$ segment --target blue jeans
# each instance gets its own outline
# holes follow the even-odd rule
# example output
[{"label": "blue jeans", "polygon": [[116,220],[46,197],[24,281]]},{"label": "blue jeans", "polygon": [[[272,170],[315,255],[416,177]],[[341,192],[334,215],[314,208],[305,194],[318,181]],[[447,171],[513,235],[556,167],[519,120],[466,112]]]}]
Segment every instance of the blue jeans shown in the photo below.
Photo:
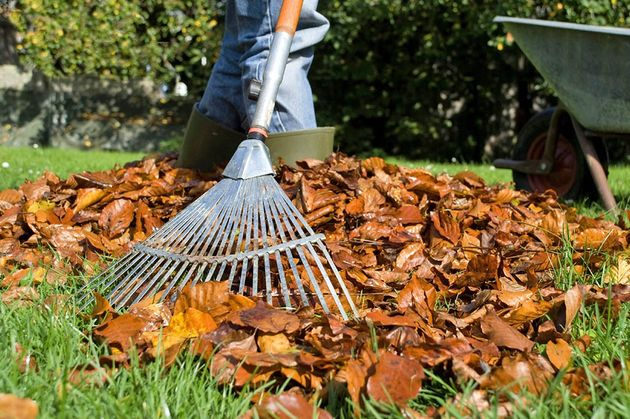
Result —
[{"label": "blue jeans", "polygon": [[[229,128],[243,132],[249,128],[249,123],[255,112],[255,102],[247,97],[249,82],[254,78],[262,80],[265,64],[282,1],[278,0],[227,0],[225,30],[220,55],[214,66],[202,99],[197,104],[198,110],[207,117]],[[316,122],[311,89],[307,77],[313,58],[313,46],[323,39],[329,27],[329,22],[325,17],[316,11],[318,0],[304,0],[303,6],[297,30],[294,37],[289,58],[278,94],[275,108],[269,128],[270,132],[280,132],[316,128]]]}]

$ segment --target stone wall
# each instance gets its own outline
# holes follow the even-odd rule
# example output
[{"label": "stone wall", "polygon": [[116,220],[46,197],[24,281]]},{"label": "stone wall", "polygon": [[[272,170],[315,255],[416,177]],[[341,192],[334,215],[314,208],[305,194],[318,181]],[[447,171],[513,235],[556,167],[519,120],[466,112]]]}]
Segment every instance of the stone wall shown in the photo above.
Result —
[{"label": "stone wall", "polygon": [[4,20],[0,19],[0,145],[15,146],[39,145],[44,146],[105,149],[114,150],[144,151],[148,152],[157,150],[162,142],[172,140],[182,136],[192,103],[190,98],[165,98],[160,92],[159,86],[147,80],[137,80],[125,82],[111,81],[86,76],[64,79],[48,79],[38,72],[20,64],[15,49],[16,31]]}]

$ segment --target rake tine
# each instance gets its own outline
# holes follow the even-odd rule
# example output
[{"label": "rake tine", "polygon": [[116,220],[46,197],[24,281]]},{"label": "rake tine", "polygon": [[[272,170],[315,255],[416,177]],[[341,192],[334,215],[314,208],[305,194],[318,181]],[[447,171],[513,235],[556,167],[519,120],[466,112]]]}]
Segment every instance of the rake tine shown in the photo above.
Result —
[{"label": "rake tine", "polygon": [[142,291],[131,304],[132,305],[136,304],[144,298],[148,293],[152,289],[157,292],[164,284],[173,273],[174,270],[178,267],[179,263],[175,262],[167,273],[163,276],[161,275],[162,271],[163,271],[167,268],[168,264],[164,265],[164,266],[161,272],[155,276],[156,280],[163,277],[164,279],[159,282],[157,286],[153,285],[155,282],[155,280]]},{"label": "rake tine", "polygon": [[160,246],[164,243],[179,235],[181,226],[186,226],[191,219],[196,216],[198,212],[197,209],[201,206],[201,202],[195,201],[188,207],[177,215],[170,221],[146,240],[144,244],[148,246],[156,245]]},{"label": "rake tine", "polygon": [[[244,187],[245,196],[242,202],[243,209],[242,209],[237,222],[238,232],[238,237],[236,245],[236,252],[240,252],[243,244],[243,239],[246,235],[245,247],[244,252],[248,251],[249,232],[248,225],[251,225],[250,219],[251,209],[251,202],[252,194],[247,192]],[[237,271],[238,261],[233,263],[228,280],[228,289],[232,289],[232,284]],[[247,261],[245,258],[242,263],[243,278],[241,282],[244,283],[244,276],[246,272]],[[238,291],[242,293],[242,289]]]},{"label": "rake tine", "polygon": [[[292,308],[290,298],[283,267],[282,264],[280,252],[276,249],[274,253],[278,270],[280,285],[282,294],[287,308]],[[271,211],[269,207],[270,205],[267,199],[264,203],[265,221],[269,229],[270,237],[272,246],[276,245],[275,237],[276,237],[273,219],[273,217],[269,217]]]},{"label": "rake tine", "polygon": [[[354,315],[358,317],[358,313],[355,306],[345,285],[341,278],[339,273],[327,250],[322,241],[318,239],[316,242],[327,261],[336,278],[343,293],[352,309]],[[306,243],[317,264],[329,289],[337,307],[345,319],[347,319],[346,314],[335,290],[325,269],[322,265],[317,254],[310,243]],[[281,202],[283,202],[287,214],[292,218],[296,217],[310,234],[314,234],[310,226],[298,211],[291,211],[290,209],[294,207],[292,203],[286,195],[287,194],[282,194]],[[304,233],[303,232],[298,222],[293,223],[300,233]],[[323,302],[323,296],[318,295]]]},{"label": "rake tine", "polygon": [[[239,223],[242,216],[243,209],[244,203],[242,199],[240,199],[240,205],[235,206],[237,209],[236,213],[231,218],[229,222],[229,226],[224,235],[221,243],[217,252],[217,254],[221,255],[226,256],[232,247],[236,236],[232,233],[235,231],[235,227],[240,227]],[[225,270],[227,266],[227,261],[223,261],[220,268],[219,272],[217,276],[217,280],[222,280]],[[242,234],[242,229],[240,229],[239,236]],[[239,193],[243,190],[240,188]],[[238,195],[237,199],[241,197]],[[231,287],[231,280],[230,285]]]},{"label": "rake tine", "polygon": [[[201,266],[197,272],[197,274],[190,285],[192,287],[194,287],[202,276],[203,276],[203,272],[205,271],[208,264],[204,262]],[[184,289],[184,287],[181,288]]]},{"label": "rake tine", "polygon": [[[317,240],[316,242],[327,261],[329,265],[333,271],[334,275],[337,279],[338,284],[350,306],[355,317],[359,317],[359,314],[349,293],[332,259],[326,248],[321,240]],[[334,293],[332,294],[336,296],[338,294]]]},{"label": "rake tine", "polygon": [[[210,217],[208,217],[207,227],[201,235],[199,240],[195,244],[192,254],[205,254],[209,243],[213,243],[214,237],[218,230],[212,228],[222,224],[228,213],[229,206],[225,199],[221,199],[222,205],[216,205],[212,207],[214,209],[218,207],[218,210],[213,212]],[[234,182],[229,182],[228,186],[225,187],[226,191],[224,195],[228,195],[234,188]]]},{"label": "rake tine", "polygon": [[[346,299],[351,308],[354,315],[358,318],[358,312],[350,295],[334,263],[322,241],[318,239],[316,242],[327,261]],[[310,243],[306,244],[310,249],[318,266],[329,289],[337,307],[345,320],[347,320],[347,316],[336,291],[325,269],[322,265],[317,254]],[[288,211],[289,214],[295,215],[297,219],[301,221],[309,233],[314,234],[311,228],[301,214],[296,211]],[[282,199],[286,206],[293,205],[285,194]],[[299,231],[301,230],[300,226],[296,225]]]},{"label": "rake tine", "polygon": [[[230,237],[233,230],[236,218],[239,218],[242,211],[242,205],[230,205],[230,211],[227,225],[222,227],[221,233],[217,237],[217,241],[221,236],[221,241],[217,248],[216,246],[216,242],[210,252],[210,253],[214,255],[225,254],[229,251],[228,240],[231,244],[232,240]],[[238,195],[234,197],[238,200],[239,196]],[[221,274],[224,269],[224,267],[222,267]],[[216,253],[214,252],[216,247]],[[239,190],[240,193],[240,187]]]},{"label": "rake tine", "polygon": [[[129,281],[120,281],[116,287],[107,294],[109,295],[108,299],[113,300],[123,289],[125,290],[133,285],[133,281],[131,280],[136,274],[139,270],[143,269],[145,270],[149,267],[157,260],[157,256],[147,254],[143,254],[143,256],[139,262],[146,261],[145,263],[136,263],[135,268],[132,264],[130,267],[134,268],[126,277]],[[117,278],[113,278],[108,285],[107,288],[109,288]]]},{"label": "rake tine", "polygon": [[[79,292],[81,296],[78,303],[82,304],[84,299],[93,299],[92,291],[99,288],[108,289],[115,280],[117,272],[124,272],[133,267],[135,260],[141,258],[144,254],[136,253],[137,254],[129,253],[119,260],[117,264],[112,268],[106,269],[94,278],[90,283],[83,286]],[[113,277],[115,278],[108,285],[103,287],[103,284]],[[82,306],[84,310],[86,307]]]},{"label": "rake tine", "polygon": [[[307,297],[303,288],[302,282],[290,249],[286,249],[286,252],[291,269],[295,277],[295,281],[298,287],[298,290],[303,303],[307,306],[310,305]],[[276,200],[273,200],[273,202],[270,206],[274,216],[272,217],[275,221],[277,225],[279,233],[283,242],[287,242],[286,238],[280,215],[276,206]],[[274,181],[274,185],[278,188],[280,187]],[[290,230],[291,230],[291,226],[285,226]],[[271,185],[269,186],[272,188],[275,186]],[[284,193],[281,190],[280,193]]]},{"label": "rake tine", "polygon": [[[117,298],[122,299],[119,304],[123,306],[131,299],[136,292],[142,288],[142,292],[145,290],[153,288],[153,285],[166,270],[172,262],[171,260],[167,260],[155,266],[150,266],[147,270],[143,271],[141,278],[131,290],[127,289],[127,292],[126,292]],[[141,279],[146,279],[150,281],[146,283]],[[156,275],[155,270],[160,269]],[[150,276],[154,279],[149,280]]]},{"label": "rake tine", "polygon": [[110,301],[113,305],[120,306],[124,306],[125,295],[132,294],[138,290],[143,284],[143,278],[152,271],[156,269],[155,262],[159,267],[161,262],[157,256],[153,256],[146,265],[138,267],[135,271],[140,270],[137,274],[134,273],[126,278],[132,279],[134,275],[138,275],[136,280],[129,280],[126,284],[122,281],[110,294]]},{"label": "rake tine", "polygon": [[187,228],[182,235],[181,231],[179,237],[174,238],[175,242],[172,246],[177,246],[181,245],[189,249],[192,244],[188,242],[198,237],[204,237],[206,233],[206,229],[210,229],[214,223],[216,216],[212,216],[217,213],[212,211],[221,205],[219,204],[226,201],[222,199],[226,193],[222,189],[229,189],[221,187],[217,194],[219,199],[210,206],[204,206],[205,200],[199,200],[199,205],[195,207],[193,211],[191,211],[191,219],[200,219],[200,221],[196,223],[191,223],[187,220],[187,224],[191,225]]},{"label": "rake tine", "polygon": [[[151,255],[141,252],[135,254],[130,254],[126,256],[116,265],[111,269],[104,272],[103,280],[97,280],[99,285],[107,281],[108,278],[112,278],[104,288],[107,289],[122,275],[132,269],[125,277],[130,278],[146,263],[146,259]],[[189,220],[193,218],[195,208],[200,205],[195,205],[191,210],[185,213],[180,213],[173,221],[172,227],[161,231],[161,234],[156,234],[156,237],[160,237],[164,240],[176,233],[176,227],[186,224]],[[125,284],[124,282],[120,282],[118,286],[113,289],[109,294],[109,298],[112,302],[122,297],[128,291],[129,285],[121,291]],[[155,255],[148,263],[149,267],[155,260]],[[124,258],[131,255],[131,260],[127,261]],[[157,240],[148,240],[144,243],[158,241]]]},{"label": "rake tine", "polygon": [[[337,308],[341,314],[344,320],[347,320],[347,315],[343,306],[340,300],[336,290],[333,285],[331,281],[327,271],[321,261],[321,257],[311,243],[307,243],[307,247],[317,266],[328,289],[334,301]],[[317,296],[323,300],[323,295],[319,295]],[[352,305],[352,301],[350,299],[350,305]],[[331,269],[335,269],[332,266]]]},{"label": "rake tine", "polygon": [[210,271],[208,272],[206,281],[203,282],[206,282],[211,281],[213,277],[217,267],[218,267],[218,263],[217,262],[213,262],[211,266]]},{"label": "rake tine", "polygon": [[[327,273],[318,256],[310,243],[306,243],[306,247],[310,250],[317,265],[339,310],[346,319],[346,314],[334,288],[331,283]],[[329,309],[317,281],[314,277],[311,267],[301,248],[298,245],[297,249],[303,264],[312,283],[320,303],[325,312],[329,314]],[[293,223],[294,228],[301,234],[305,235],[299,223],[294,214],[296,214],[288,204],[292,204],[287,198],[283,197],[280,202],[289,218]],[[296,238],[291,227],[288,230],[292,239]]]},{"label": "rake tine", "polygon": [[[250,250],[250,244],[252,240],[253,221],[254,217],[254,205],[253,200],[254,194],[249,192],[247,203],[247,218],[245,240],[245,246],[244,251],[247,252]],[[245,284],[249,259],[247,258],[242,261],[242,266],[240,282],[239,287],[239,293],[243,293]],[[257,185],[257,179],[255,179],[254,186],[255,188]]]},{"label": "rake tine", "polygon": [[[170,291],[175,287],[179,280],[190,265],[190,262],[186,261],[184,264],[170,283],[170,284],[164,291],[160,298],[159,302],[163,302],[168,294],[169,295]],[[188,275],[184,278],[189,278],[190,275],[193,269],[188,269]],[[184,285],[187,281],[187,279],[184,279]],[[177,295],[179,294],[179,291],[174,294]]]},{"label": "rake tine", "polygon": [[[260,204],[260,198],[255,200],[255,209],[253,217],[253,244],[255,253],[257,254],[259,249],[260,232],[259,231]],[[252,274],[252,291],[253,295],[258,295],[258,261],[259,259],[257,255],[253,257],[252,265],[253,263]]]},{"label": "rake tine", "polygon": [[[267,247],[268,234],[265,213],[265,205],[266,197],[263,193],[259,198],[259,212],[260,224],[262,236],[262,243],[263,249]],[[263,260],[265,276],[266,297],[268,304],[272,305],[272,284],[270,270],[270,260],[269,253],[265,252],[263,255]]]}]

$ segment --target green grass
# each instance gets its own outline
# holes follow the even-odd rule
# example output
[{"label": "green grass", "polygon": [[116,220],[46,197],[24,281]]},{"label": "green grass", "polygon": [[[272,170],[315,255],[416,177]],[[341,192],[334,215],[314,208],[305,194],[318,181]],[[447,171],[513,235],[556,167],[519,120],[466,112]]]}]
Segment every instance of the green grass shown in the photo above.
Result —
[{"label": "green grass", "polygon": [[15,188],[20,185],[26,180],[34,180],[46,171],[51,171],[62,178],[66,178],[71,174],[83,171],[93,171],[111,169],[117,164],[122,164],[143,158],[143,153],[96,151],[86,151],[71,149],[40,148],[24,147],[17,148],[0,146],[0,190]]},{"label": "green grass", "polygon": [[[238,394],[228,386],[219,387],[205,364],[189,356],[180,357],[172,368],[166,369],[158,362],[149,364],[142,368],[119,369],[111,374],[103,386],[87,383],[75,385],[69,383],[68,375],[73,368],[91,363],[98,364],[98,357],[106,353],[104,348],[96,344],[85,332],[91,330],[91,326],[75,314],[68,311],[57,313],[44,307],[44,299],[48,295],[59,292],[69,294],[76,290],[72,286],[57,290],[40,286],[41,297],[33,306],[24,308],[0,304],[0,393],[9,393],[37,400],[42,418],[109,417],[132,418],[163,417],[239,417],[250,407],[250,399],[255,393],[247,390]],[[13,349],[16,343],[21,345],[25,354],[30,354],[37,364],[37,369],[21,373]]]},{"label": "green grass", "polygon": [[[55,288],[43,284],[39,287],[40,299],[29,307],[18,307],[0,303],[0,393],[10,393],[37,400],[42,417],[166,417],[240,417],[249,407],[254,391],[236,391],[227,386],[218,386],[204,363],[187,355],[180,357],[173,367],[166,369],[158,362],[139,368],[121,369],[111,374],[103,386],[91,384],[69,385],[67,375],[74,367],[94,362],[107,351],[86,334],[92,326],[79,316],[69,311],[56,313],[45,307],[44,298],[52,294],[72,295],[78,289],[72,285]],[[627,368],[602,383],[591,377],[589,399],[575,399],[559,378],[551,382],[549,391],[539,396],[525,395],[526,405],[515,408],[514,417],[568,417],[630,417],[630,379]],[[47,169],[63,177],[85,170],[107,169],[143,157],[138,153],[117,153],[85,151],[0,147],[0,188],[18,187],[25,179],[34,179]],[[588,334],[593,342],[584,355],[574,351],[573,366],[585,366],[599,361],[630,360],[630,304],[624,304],[615,320],[608,313],[609,308],[592,306],[581,309],[574,322],[571,334],[575,338]],[[445,406],[449,417],[464,417],[462,407],[475,408],[468,401],[476,386],[472,383],[459,383],[433,375],[411,405],[416,411],[425,411],[431,406]],[[470,164],[438,164],[390,159],[391,163],[425,168],[435,173],[445,172],[451,174],[464,170],[472,170],[491,183],[512,181],[509,171],[493,169],[490,165]],[[586,280],[572,270],[574,251],[567,240],[560,256],[561,264],[555,274],[556,285],[564,290]],[[613,191],[625,209],[630,207],[630,166],[611,167],[610,181]],[[395,407],[368,402],[363,412],[366,418],[405,417]],[[37,361],[37,368],[21,373],[13,349],[18,342]],[[327,406],[337,417],[352,418],[351,407],[346,399],[332,397]],[[496,417],[500,399],[513,396],[498,392],[490,399],[494,409],[484,413],[485,417]],[[597,204],[578,203],[579,210],[596,214],[603,212]],[[587,281],[601,285],[608,265],[604,262],[604,268]],[[448,401],[457,395],[462,400],[456,404]],[[1,167],[3,162],[9,162],[9,168]],[[83,282],[88,278],[79,277],[77,282]]]}]

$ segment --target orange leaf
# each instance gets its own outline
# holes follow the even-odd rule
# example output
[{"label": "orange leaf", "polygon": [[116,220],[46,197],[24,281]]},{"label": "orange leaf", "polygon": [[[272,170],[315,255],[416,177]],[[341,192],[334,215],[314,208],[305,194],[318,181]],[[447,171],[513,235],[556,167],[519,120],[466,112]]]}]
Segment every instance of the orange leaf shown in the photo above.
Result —
[{"label": "orange leaf", "polygon": [[210,281],[198,284],[193,287],[187,285],[183,290],[177,299],[172,313],[177,314],[183,312],[190,308],[195,308],[199,310],[209,312],[215,307],[227,303],[229,299],[229,291],[227,281]]},{"label": "orange leaf", "polygon": [[332,416],[326,411],[320,408],[317,408],[312,405],[299,393],[289,391],[276,396],[271,396],[265,397],[261,403],[250,410],[244,417],[244,419],[258,418],[263,419],[292,419],[305,418],[332,419]]},{"label": "orange leaf", "polygon": [[13,419],[35,419],[38,415],[39,411],[37,403],[31,399],[21,398],[11,394],[0,394],[0,418]]},{"label": "orange leaf", "polygon": [[98,202],[108,194],[104,189],[94,188],[85,188],[77,191],[77,196],[74,211],[76,213]]},{"label": "orange leaf", "polygon": [[461,236],[461,232],[459,224],[449,213],[443,211],[439,212],[436,211],[431,214],[431,219],[434,227],[441,236],[448,240],[453,244],[457,244]]},{"label": "orange leaf", "polygon": [[135,208],[131,201],[124,199],[118,199],[109,203],[102,211],[98,221],[99,226],[107,233],[109,237],[114,237],[123,233],[130,225],[133,220]]},{"label": "orange leaf", "polygon": [[554,341],[556,342],[548,342],[546,348],[546,352],[549,359],[554,366],[558,369],[562,369],[568,367],[570,363],[572,351],[568,343],[561,338]]},{"label": "orange leaf", "polygon": [[367,394],[375,400],[387,403],[393,402],[401,406],[405,405],[408,401],[417,395],[421,387],[424,374],[422,365],[417,361],[399,356],[389,352],[383,352],[376,366],[374,374],[369,377],[367,384]]},{"label": "orange leaf", "polygon": [[505,347],[518,350],[530,352],[534,344],[534,343],[503,320],[493,312],[486,314],[481,320],[481,328],[484,334],[494,343],[500,347]]},{"label": "orange leaf", "polygon": [[263,332],[272,333],[276,333],[285,332],[291,334],[300,328],[300,321],[298,316],[280,309],[270,307],[262,301],[258,301],[255,307],[239,312],[237,316],[230,319],[233,323],[240,326],[246,326],[258,329]]},{"label": "orange leaf", "polygon": [[286,335],[282,333],[276,334],[262,334],[258,336],[257,341],[259,347],[261,352],[270,353],[283,353],[290,352],[293,348],[291,344]]}]

